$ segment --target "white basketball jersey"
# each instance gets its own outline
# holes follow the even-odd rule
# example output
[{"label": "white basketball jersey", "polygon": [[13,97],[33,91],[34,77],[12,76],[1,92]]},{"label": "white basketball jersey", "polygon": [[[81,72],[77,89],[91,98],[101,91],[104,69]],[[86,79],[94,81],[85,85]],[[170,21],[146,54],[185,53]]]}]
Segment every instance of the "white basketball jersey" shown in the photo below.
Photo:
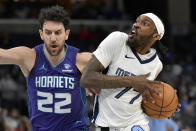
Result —
[{"label": "white basketball jersey", "polygon": [[[120,32],[113,32],[106,38],[102,41],[97,50],[93,53],[95,56],[102,64],[105,68],[109,67],[107,75],[116,76],[132,76],[146,74],[152,72],[148,78],[150,80],[154,80],[162,69],[162,64],[157,54],[155,49],[151,48],[149,53],[144,55],[137,54],[135,50],[130,48],[126,43],[128,39],[128,35],[124,33]],[[142,96],[138,92],[134,91],[132,87],[123,87],[125,88],[109,89],[102,89],[100,95],[96,97],[95,101],[93,121],[96,126],[105,127],[126,127],[130,125],[145,125],[149,123],[141,107]]]}]

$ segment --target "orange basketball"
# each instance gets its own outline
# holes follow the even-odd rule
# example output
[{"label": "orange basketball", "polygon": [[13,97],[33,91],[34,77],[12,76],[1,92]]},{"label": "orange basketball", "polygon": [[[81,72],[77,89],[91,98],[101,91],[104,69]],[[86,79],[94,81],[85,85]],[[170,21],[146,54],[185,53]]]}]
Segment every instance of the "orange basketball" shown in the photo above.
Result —
[{"label": "orange basketball", "polygon": [[161,96],[159,96],[153,92],[150,92],[155,101],[155,103],[148,101],[145,104],[142,100],[142,107],[145,113],[150,117],[154,119],[160,120],[165,119],[172,116],[172,115],[176,110],[178,103],[178,98],[176,92],[173,87],[166,83],[162,82],[161,84],[155,84],[151,86],[155,88],[156,89],[161,93]]}]

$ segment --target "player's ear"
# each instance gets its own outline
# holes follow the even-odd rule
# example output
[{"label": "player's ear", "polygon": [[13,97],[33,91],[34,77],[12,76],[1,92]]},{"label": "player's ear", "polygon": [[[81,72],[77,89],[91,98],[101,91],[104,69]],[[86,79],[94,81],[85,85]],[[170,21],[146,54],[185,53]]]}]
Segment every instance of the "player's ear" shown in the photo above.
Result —
[{"label": "player's ear", "polygon": [[43,32],[40,28],[39,31],[40,37],[43,41]]},{"label": "player's ear", "polygon": [[153,36],[153,37],[155,40],[159,40],[160,39],[160,35],[158,33],[154,33]]},{"label": "player's ear", "polygon": [[69,37],[70,31],[70,30],[71,29],[67,29],[65,32],[66,41]]}]

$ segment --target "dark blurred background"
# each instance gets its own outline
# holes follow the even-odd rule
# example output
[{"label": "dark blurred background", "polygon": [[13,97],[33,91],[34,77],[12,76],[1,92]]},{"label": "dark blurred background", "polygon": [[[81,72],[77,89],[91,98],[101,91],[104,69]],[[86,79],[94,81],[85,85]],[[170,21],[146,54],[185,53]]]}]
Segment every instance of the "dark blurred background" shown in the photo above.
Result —
[{"label": "dark blurred background", "polygon": [[[195,111],[196,107],[196,71],[195,67],[196,49],[196,0],[0,0],[0,47],[6,49],[18,46],[24,46],[33,47],[42,42],[39,36],[38,31],[39,28],[37,19],[39,11],[42,7],[47,7],[58,4],[62,6],[70,13],[71,19],[71,32],[70,37],[67,43],[81,49],[81,51],[94,51],[102,40],[110,33],[113,31],[119,31],[128,32],[138,15],[143,13],[152,12],[158,15],[163,21],[165,25],[165,34],[161,42],[169,49],[167,53],[164,57],[160,55],[160,57],[164,64],[163,70],[159,76],[159,80],[169,83],[177,90],[179,101],[182,105],[180,113],[177,113],[173,119],[178,126],[180,131],[196,131],[196,115]],[[6,118],[4,122],[8,128],[19,131],[23,128],[28,130],[28,114],[27,101],[26,84],[25,79],[20,70],[19,67],[11,65],[7,66],[0,66],[0,107],[1,115]],[[89,116],[92,116],[93,98],[88,97],[88,102]]]}]

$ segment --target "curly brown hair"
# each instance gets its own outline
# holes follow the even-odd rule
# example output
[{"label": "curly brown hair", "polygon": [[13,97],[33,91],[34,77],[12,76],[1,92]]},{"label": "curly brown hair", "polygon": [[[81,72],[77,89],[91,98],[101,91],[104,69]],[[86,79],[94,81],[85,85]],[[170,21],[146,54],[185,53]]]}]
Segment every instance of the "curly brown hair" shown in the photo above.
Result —
[{"label": "curly brown hair", "polygon": [[50,8],[45,8],[41,9],[38,20],[39,20],[40,28],[41,29],[43,29],[43,26],[44,22],[48,20],[53,21],[62,22],[66,30],[69,26],[70,18],[68,12],[66,10],[65,11],[63,7],[56,5],[57,6],[48,7]]}]

